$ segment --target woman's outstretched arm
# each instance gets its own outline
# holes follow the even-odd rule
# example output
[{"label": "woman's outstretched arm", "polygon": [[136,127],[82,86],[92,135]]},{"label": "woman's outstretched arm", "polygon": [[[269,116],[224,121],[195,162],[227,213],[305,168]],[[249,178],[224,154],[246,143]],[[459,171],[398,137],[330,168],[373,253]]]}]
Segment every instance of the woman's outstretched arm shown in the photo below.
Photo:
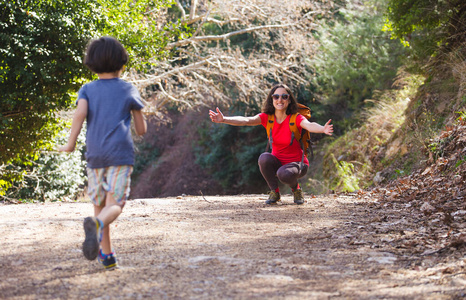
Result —
[{"label": "woman's outstretched arm", "polygon": [[317,123],[313,122],[312,123],[305,119],[304,118],[300,125],[302,126],[301,127],[313,133],[323,133],[328,135],[332,135],[333,133],[333,125],[331,124],[331,120],[330,120],[323,126]]},{"label": "woman's outstretched arm", "polygon": [[223,114],[217,106],[216,111],[216,112],[209,110],[209,115],[213,123],[224,123],[229,125],[240,126],[256,126],[261,124],[261,120],[259,116],[260,115],[252,116],[254,117],[235,116],[227,117],[223,115]]}]

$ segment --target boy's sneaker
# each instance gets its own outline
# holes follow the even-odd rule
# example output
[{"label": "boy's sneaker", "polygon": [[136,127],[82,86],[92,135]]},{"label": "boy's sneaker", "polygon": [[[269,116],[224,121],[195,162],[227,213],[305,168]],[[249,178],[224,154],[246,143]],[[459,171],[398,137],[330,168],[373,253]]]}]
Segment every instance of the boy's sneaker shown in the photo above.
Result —
[{"label": "boy's sneaker", "polygon": [[102,236],[102,232],[101,228],[100,223],[95,217],[86,217],[84,220],[83,225],[85,233],[85,240],[82,245],[83,255],[89,260],[95,260],[99,253],[100,243]]},{"label": "boy's sneaker", "polygon": [[109,254],[103,254],[101,249],[99,252],[98,258],[99,262],[103,265],[106,270],[112,270],[118,268],[118,265],[115,253],[113,252]]},{"label": "boy's sneaker", "polygon": [[280,194],[275,191],[272,190],[269,194],[269,196],[268,201],[267,199],[265,203],[268,204],[275,204],[280,201]]},{"label": "boy's sneaker", "polygon": [[305,201],[304,198],[303,194],[302,189],[297,189],[293,191],[294,203],[298,204],[299,205],[304,204]]}]

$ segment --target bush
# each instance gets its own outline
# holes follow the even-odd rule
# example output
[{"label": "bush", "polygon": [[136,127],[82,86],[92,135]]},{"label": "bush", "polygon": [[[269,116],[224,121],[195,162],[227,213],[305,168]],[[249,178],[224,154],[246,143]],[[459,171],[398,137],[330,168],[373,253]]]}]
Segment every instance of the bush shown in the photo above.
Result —
[{"label": "bush", "polygon": [[[219,182],[227,193],[254,193],[266,191],[267,187],[266,183],[262,176],[258,167],[257,160],[261,153],[265,151],[267,141],[267,137],[263,126],[244,126],[240,127],[223,124],[216,124],[208,120],[203,125],[198,127],[201,138],[194,147],[196,156],[196,163],[202,166],[211,174],[213,178],[217,178]],[[254,115],[260,112],[260,108],[254,105],[237,102],[231,112],[227,112],[226,115],[244,115],[244,111],[248,111],[248,115]]]},{"label": "bush", "polygon": [[466,3],[462,1],[419,0],[389,0],[387,14],[388,20],[385,26],[386,30],[391,32],[393,36],[399,39],[412,50],[413,58],[422,65],[425,61],[443,52],[447,49],[455,49],[466,41],[464,33],[466,29]]},{"label": "bush", "polygon": [[401,73],[397,81],[397,89],[387,90],[377,95],[374,107],[363,110],[364,125],[349,131],[339,137],[328,147],[324,162],[323,172],[324,176],[329,182],[331,189],[337,191],[351,191],[370,186],[374,175],[385,167],[383,161],[392,160],[406,154],[410,145],[400,142],[395,148],[392,140],[398,137],[398,131],[405,122],[405,111],[410,101],[423,81],[424,77]]},{"label": "bush", "polygon": [[[2,171],[18,175],[20,179],[12,184],[0,198],[10,202],[50,201],[67,200],[76,199],[81,192],[87,179],[85,172],[85,162],[83,159],[85,133],[83,132],[79,135],[77,146],[75,151],[69,154],[65,154],[52,151],[43,151],[38,156],[25,158],[20,166],[11,164],[2,166]],[[62,145],[66,143],[69,134],[67,130],[63,130],[55,137],[54,142],[58,145]]]},{"label": "bush", "polygon": [[390,88],[399,66],[401,65],[404,49],[398,41],[390,39],[390,34],[384,33],[382,29],[384,24],[383,5],[374,1],[369,1],[365,5],[355,4],[348,1],[346,6],[339,11],[340,19],[336,18],[320,27],[317,32],[319,36],[320,46],[317,53],[311,62],[315,69],[316,74],[312,79],[312,83],[320,97],[321,102],[333,108],[332,115],[335,124],[336,135],[352,127],[360,110],[373,104],[364,101],[372,98],[374,91]]},{"label": "bush", "polygon": [[44,1],[35,0],[31,1],[3,1],[0,5],[0,82],[1,91],[0,112],[0,165],[22,160],[25,155],[32,155],[53,137],[56,129],[56,117],[55,112],[68,108],[73,101],[72,91],[76,91],[85,78],[90,79],[91,74],[82,63],[83,51],[88,40],[94,36],[99,27],[98,21],[90,21],[90,16],[96,19],[101,15],[94,2],[86,0],[66,1],[62,0]]}]

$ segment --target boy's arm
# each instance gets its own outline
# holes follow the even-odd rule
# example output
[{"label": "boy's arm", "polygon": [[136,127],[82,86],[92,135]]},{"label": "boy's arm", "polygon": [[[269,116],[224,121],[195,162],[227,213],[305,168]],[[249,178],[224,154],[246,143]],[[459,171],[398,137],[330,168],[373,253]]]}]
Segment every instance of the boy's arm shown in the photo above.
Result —
[{"label": "boy's arm", "polygon": [[83,123],[87,116],[88,104],[87,100],[83,99],[78,100],[77,108],[74,114],[72,122],[71,131],[67,144],[59,148],[58,151],[63,152],[70,152],[74,151],[76,145],[77,139],[82,128]]},{"label": "boy's arm", "polygon": [[312,123],[307,120],[308,119],[303,119],[301,123],[300,122],[300,126],[310,132],[315,133],[323,133],[328,135],[332,135],[333,133],[333,125],[331,124],[331,120],[330,120],[323,126],[317,123],[313,122]]},{"label": "boy's arm", "polygon": [[147,125],[146,121],[142,112],[142,110],[132,110],[136,134],[140,136],[145,134],[147,131]]}]

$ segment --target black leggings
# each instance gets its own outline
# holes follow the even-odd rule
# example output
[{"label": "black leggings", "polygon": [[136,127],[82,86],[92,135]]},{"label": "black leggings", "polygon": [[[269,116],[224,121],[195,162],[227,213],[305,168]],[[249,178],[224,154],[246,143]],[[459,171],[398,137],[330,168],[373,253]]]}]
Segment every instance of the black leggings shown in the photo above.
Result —
[{"label": "black leggings", "polygon": [[293,190],[297,187],[298,183],[298,178],[305,176],[308,170],[308,165],[302,163],[302,168],[300,168],[301,162],[293,162],[282,166],[281,162],[273,154],[266,152],[261,154],[258,160],[259,167],[262,174],[268,185],[271,190],[276,190],[278,187],[279,181],[290,186]]}]

